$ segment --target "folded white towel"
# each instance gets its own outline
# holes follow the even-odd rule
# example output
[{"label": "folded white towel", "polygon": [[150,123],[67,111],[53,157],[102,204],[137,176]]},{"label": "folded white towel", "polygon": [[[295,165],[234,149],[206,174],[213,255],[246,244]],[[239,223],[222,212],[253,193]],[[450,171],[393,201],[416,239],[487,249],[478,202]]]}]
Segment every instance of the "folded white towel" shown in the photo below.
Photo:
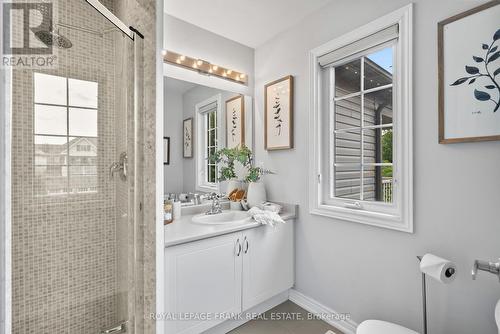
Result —
[{"label": "folded white towel", "polygon": [[256,221],[261,224],[268,225],[272,226],[273,227],[278,223],[285,223],[285,222],[278,213],[267,211],[261,210],[261,209],[257,207],[252,207],[248,212],[253,218]]}]

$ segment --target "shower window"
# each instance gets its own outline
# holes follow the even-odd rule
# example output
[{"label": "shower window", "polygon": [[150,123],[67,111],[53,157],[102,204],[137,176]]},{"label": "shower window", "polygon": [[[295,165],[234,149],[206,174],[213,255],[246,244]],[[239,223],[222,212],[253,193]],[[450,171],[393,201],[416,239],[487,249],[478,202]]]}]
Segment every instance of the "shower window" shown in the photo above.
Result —
[{"label": "shower window", "polygon": [[35,184],[35,195],[42,196],[88,193],[97,193],[97,139],[98,135],[97,126],[98,82],[78,80],[70,78],[39,73],[34,73],[34,154]]}]

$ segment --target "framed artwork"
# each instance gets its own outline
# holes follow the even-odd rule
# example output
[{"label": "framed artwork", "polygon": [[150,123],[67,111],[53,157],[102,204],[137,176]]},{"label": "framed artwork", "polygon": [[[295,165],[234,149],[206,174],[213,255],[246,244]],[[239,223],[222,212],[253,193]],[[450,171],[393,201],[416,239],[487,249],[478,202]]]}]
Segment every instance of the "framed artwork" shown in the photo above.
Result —
[{"label": "framed artwork", "polygon": [[276,150],[289,149],[293,148],[293,76],[287,76],[265,85],[265,115],[264,119],[265,123],[264,131],[265,137],[265,150]]},{"label": "framed artwork", "polygon": [[439,143],[445,144],[450,143],[500,140],[500,1],[495,0],[445,20],[438,24],[439,92]]},{"label": "framed artwork", "polygon": [[188,118],[183,121],[183,157],[186,158],[192,158],[193,156],[193,118]]},{"label": "framed artwork", "polygon": [[164,147],[163,146],[164,151],[164,165],[169,165],[170,163],[170,137],[164,137],[164,143],[163,141]]},{"label": "framed artwork", "polygon": [[240,95],[230,99],[225,102],[226,118],[226,148],[232,148],[244,145],[245,143],[245,118],[244,101],[244,97]]}]

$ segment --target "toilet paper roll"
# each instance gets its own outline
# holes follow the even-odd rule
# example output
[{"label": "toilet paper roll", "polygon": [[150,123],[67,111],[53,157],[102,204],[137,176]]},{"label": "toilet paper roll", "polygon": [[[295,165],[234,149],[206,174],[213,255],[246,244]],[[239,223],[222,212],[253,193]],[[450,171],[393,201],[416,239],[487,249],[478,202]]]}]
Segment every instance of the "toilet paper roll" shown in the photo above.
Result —
[{"label": "toilet paper roll", "polygon": [[429,276],[442,283],[448,284],[454,280],[456,275],[456,268],[455,264],[448,260],[444,259],[432,254],[425,254],[422,258],[420,264],[420,268],[421,272]]}]

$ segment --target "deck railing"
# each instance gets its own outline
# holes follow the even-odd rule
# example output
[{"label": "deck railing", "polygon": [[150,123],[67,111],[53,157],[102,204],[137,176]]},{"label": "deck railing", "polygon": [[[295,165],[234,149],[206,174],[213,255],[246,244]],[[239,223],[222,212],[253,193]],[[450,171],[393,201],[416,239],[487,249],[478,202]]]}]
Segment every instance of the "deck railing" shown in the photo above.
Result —
[{"label": "deck railing", "polygon": [[382,183],[382,189],[383,201],[386,202],[391,203],[393,198],[393,182],[392,178],[383,178]]}]

